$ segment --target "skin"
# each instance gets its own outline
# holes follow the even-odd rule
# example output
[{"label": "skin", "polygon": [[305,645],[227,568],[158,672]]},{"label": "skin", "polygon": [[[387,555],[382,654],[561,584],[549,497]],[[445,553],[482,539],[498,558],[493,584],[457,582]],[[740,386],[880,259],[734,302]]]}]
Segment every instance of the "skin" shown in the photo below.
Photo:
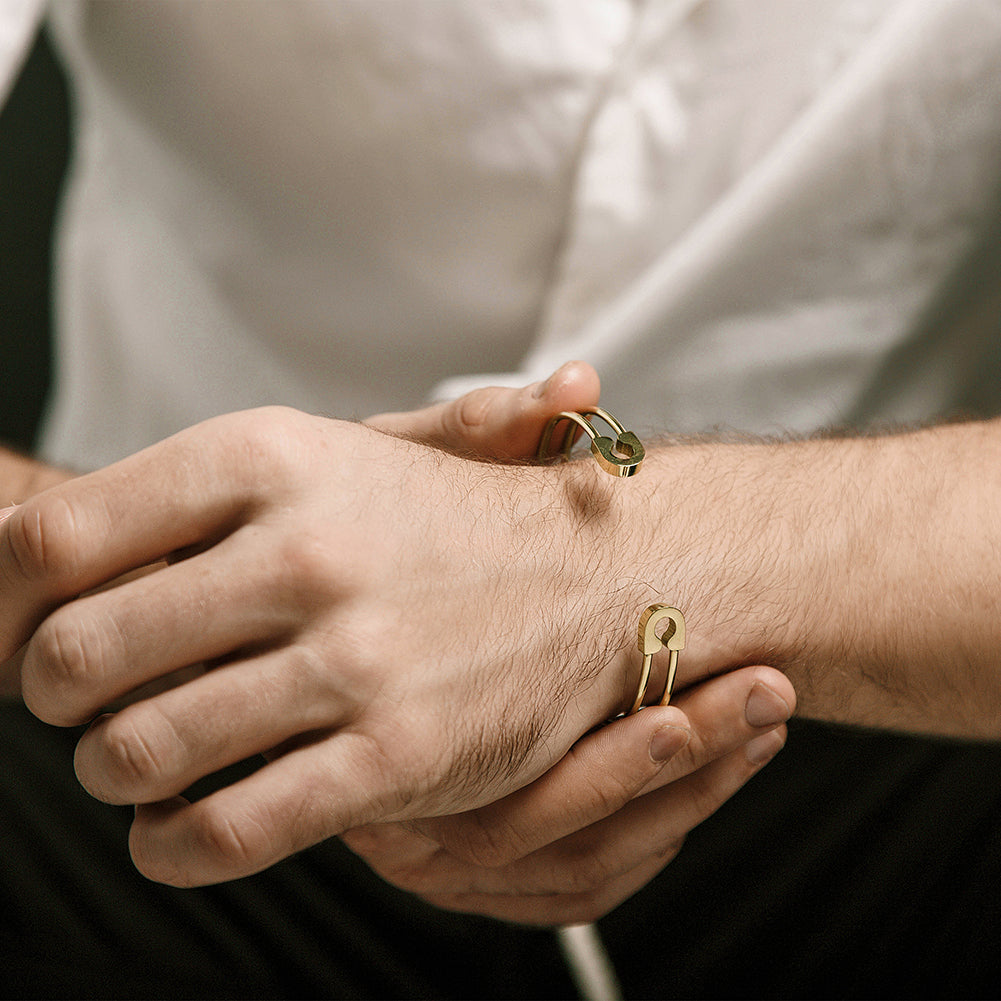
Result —
[{"label": "skin", "polygon": [[771,668],[744,668],[684,691],[673,706],[645,709],[580,740],[556,766],[534,783],[493,804],[466,814],[407,823],[373,825],[345,833],[343,840],[387,880],[439,906],[538,926],[596,921],[645,884],[676,856],[689,832],[732,795],[783,747],[786,727],[773,724],[791,714],[795,702],[788,680]]},{"label": "skin", "polygon": [[[668,708],[655,707],[586,735],[544,776],[513,794],[476,811],[406,823],[368,825],[345,833],[345,840],[386,878],[442,906],[537,924],[583,920],[611,908],[674,857],[686,834],[767,762],[782,746],[796,697],[789,682],[772,668],[748,668],[688,689]],[[596,403],[600,392],[596,373],[588,366],[571,362],[546,382],[518,391],[488,389],[417,413],[383,414],[366,423],[381,430],[458,453],[503,461],[525,460],[534,454],[543,423],[552,413]],[[202,676],[204,670],[192,666],[118,695],[114,707],[119,711]],[[18,456],[0,456],[0,468],[27,475],[23,496],[69,479],[68,474],[42,468]],[[112,581],[113,588],[167,567],[161,562]],[[7,673],[16,683],[27,647],[7,664]],[[623,809],[640,796],[643,808]],[[281,751],[266,753],[274,761]]]},{"label": "skin", "polygon": [[[538,926],[596,921],[642,886],[676,856],[688,832],[717,809],[784,746],[786,731],[783,725],[795,707],[795,694],[787,678],[772,668],[750,666],[677,692],[670,707],[649,707],[582,737],[550,771],[528,786],[492,804],[464,814],[402,823],[371,825],[346,832],[342,838],[384,878],[438,906]],[[598,375],[587,365],[570,362],[545,383],[517,393],[488,389],[418,413],[381,415],[368,422],[393,433],[410,434],[446,449],[459,443],[480,456],[509,460],[534,456],[541,426],[550,413],[584,408],[599,401]]]},{"label": "skin", "polygon": [[[822,718],[992,739],[1001,731],[997,656],[1001,627],[993,610],[1001,573],[996,565],[1001,426],[988,421],[876,438],[774,443],[674,442],[651,448],[641,476],[615,482],[587,462],[538,467],[483,463],[363,427],[271,409],[216,418],[103,470],[50,489],[14,509],[0,526],[0,629],[10,655],[25,642],[21,677],[26,704],[42,719],[60,726],[89,720],[112,700],[197,660],[214,663],[210,673],[95,720],[79,744],[75,767],[85,787],[106,802],[139,804],[130,844],[137,866],[151,877],[183,886],[254,872],[319,839],[375,825],[476,813],[543,778],[592,729],[630,704],[636,677],[635,629],[638,612],[653,600],[669,600],[687,612],[689,639],[678,673],[683,687],[754,664],[771,663],[795,683],[803,711]],[[177,796],[195,778],[256,751],[271,758],[255,775],[192,805]],[[431,838],[465,861],[495,869],[524,856],[520,843],[494,830],[486,857],[443,834]],[[456,894],[422,882],[419,891],[458,907],[497,887],[476,877]],[[166,555],[171,566],[101,593],[86,593]],[[627,878],[603,899],[613,900],[647,872],[626,861]],[[524,885],[551,895],[552,887],[526,876]],[[619,810],[643,813],[648,796]]]}]

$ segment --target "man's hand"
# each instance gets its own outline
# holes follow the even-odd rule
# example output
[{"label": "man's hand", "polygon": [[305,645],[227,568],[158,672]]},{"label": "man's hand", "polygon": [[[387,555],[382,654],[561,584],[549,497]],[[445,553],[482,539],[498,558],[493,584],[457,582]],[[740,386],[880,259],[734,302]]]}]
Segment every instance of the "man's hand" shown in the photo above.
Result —
[{"label": "man's hand", "polygon": [[[52,722],[77,722],[92,716],[100,705],[140,688],[141,702],[97,721],[80,744],[77,769],[88,788],[108,801],[148,803],[138,811],[132,842],[140,869],[171,882],[201,882],[243,874],[360,820],[421,815],[497,798],[493,787],[472,786],[465,767],[445,779],[451,800],[438,787],[414,796],[406,783],[442,781],[435,752],[407,709],[409,700],[395,694],[401,732],[364,731],[351,716],[365,718],[369,707],[336,690],[344,663],[338,642],[351,636],[333,629],[341,602],[290,566],[268,577],[262,541],[285,524],[287,494],[278,511],[249,484],[234,498],[231,483],[218,483],[223,446],[202,428],[176,439],[85,481],[83,490],[4,513],[9,576],[21,584],[7,618],[11,643],[62,596],[111,581],[110,589],[70,602],[48,616],[26,649],[26,691],[29,704]],[[661,764],[649,755],[635,759],[637,717],[585,738],[559,766],[528,789],[483,812],[441,819],[435,829],[447,843],[461,846],[487,815],[495,817],[494,862],[534,852],[553,839],[565,853],[570,832],[589,826],[657,783],[638,779]],[[409,426],[400,414],[372,419],[397,434],[419,435],[459,451],[483,454],[488,447],[513,460],[533,451],[544,419],[559,409],[577,409],[597,401],[597,378],[587,366],[570,365],[542,385],[519,391],[480,391],[461,401],[414,414]],[[178,797],[158,804],[197,777],[256,750],[265,753],[272,763],[240,786],[190,806]],[[746,762],[712,779],[708,768],[673,799],[690,803],[686,821],[659,830],[675,842],[748,774]],[[301,438],[274,429],[312,430],[327,446],[333,425],[287,412],[268,412],[256,431],[281,452],[302,447]],[[732,749],[753,734],[706,719],[709,741],[697,734],[680,775]],[[148,687],[196,659],[211,658],[215,670],[165,694]],[[246,436],[261,413],[210,422],[209,430],[261,451],[262,442]],[[159,497],[151,485],[162,472],[163,450],[179,449],[169,460],[188,476],[182,493]],[[642,726],[653,727],[660,712],[672,722],[657,738],[664,756],[689,725],[678,708],[647,711]],[[730,721],[745,698],[726,678],[708,685],[699,697],[730,708]],[[359,749],[360,764],[376,768],[369,782],[349,782],[328,763]],[[141,579],[123,582],[117,573],[159,555],[172,555],[173,565]],[[177,503],[194,522],[184,527],[161,514],[154,542],[142,513],[178,510]],[[384,675],[372,680],[358,655],[352,680],[365,692],[387,683]],[[230,559],[281,588],[269,592],[231,572]],[[104,503],[114,501],[135,525],[124,541]],[[601,790],[581,764],[601,760],[613,793]],[[516,788],[520,780],[493,760],[495,789]],[[423,744],[432,764],[392,756]],[[185,632],[182,614],[192,608],[203,629]],[[283,559],[302,554],[286,540],[273,543]],[[635,829],[635,819],[624,814],[605,829]],[[79,533],[82,516],[107,544],[96,545],[92,532]],[[556,759],[544,738],[544,750],[540,772]],[[348,720],[323,727],[323,712]],[[603,857],[620,852],[610,836]],[[519,877],[508,888],[521,898]],[[443,743],[453,734],[431,731]],[[345,806],[343,788],[356,798]],[[567,795],[579,808],[566,811]],[[380,784],[394,791],[379,798]],[[326,555],[311,544],[309,556]],[[143,492],[138,504],[129,486]],[[240,476],[240,462],[226,472]],[[308,782],[319,771],[326,781]]]},{"label": "man's hand", "polygon": [[416,412],[386,413],[369,418],[365,423],[378,429],[468,457],[500,461],[523,462],[535,458],[545,424],[549,418],[564,410],[579,410],[599,404],[600,382],[596,370],[583,362],[568,362],[544,381],[516,390],[507,390],[490,387],[472,391],[454,402],[441,403]]},{"label": "man's hand", "polygon": [[[727,799],[781,748],[796,698],[789,680],[769,667],[741,669],[681,692],[669,708],[654,707],[585,735],[546,775],[502,800],[468,813],[402,823],[372,825],[345,833],[344,840],[386,879],[443,907],[533,924],[562,924],[595,920],[642,886],[677,854],[687,833]],[[579,410],[599,402],[598,375],[587,365],[571,362],[543,384],[520,390],[481,389],[456,402],[411,414],[381,415],[368,423],[445,447],[485,458],[527,459],[534,455],[545,420],[560,410]]]},{"label": "man's hand", "polygon": [[348,832],[343,839],[384,878],[438,906],[536,925],[574,924],[597,920],[639,889],[675,857],[689,831],[704,820],[780,750],[786,737],[784,724],[796,705],[792,686],[782,674],[768,667],[744,668],[685,690],[670,707],[654,707],[618,720],[580,740],[558,764],[531,785],[471,813],[406,823],[374,825]]},{"label": "man's hand", "polygon": [[[10,512],[0,527],[1,631],[8,655],[27,640],[22,673],[24,700],[42,720],[63,725],[84,722],[133,689],[201,661],[214,665],[206,675],[97,719],[77,747],[76,769],[86,789],[109,803],[140,803],[130,842],[139,869],[154,878],[184,886],[248,874],[323,838],[366,823],[459,812],[487,804],[542,776],[589,729],[618,710],[636,679],[628,637],[647,585],[596,587],[595,569],[605,564],[607,487],[590,463],[551,468],[515,468],[472,462],[359,427],[272,408],[211,420],[113,466],[47,491]],[[261,751],[271,759],[257,774],[192,805],[178,797],[195,779]],[[165,556],[172,565],[136,580],[71,600]]]}]

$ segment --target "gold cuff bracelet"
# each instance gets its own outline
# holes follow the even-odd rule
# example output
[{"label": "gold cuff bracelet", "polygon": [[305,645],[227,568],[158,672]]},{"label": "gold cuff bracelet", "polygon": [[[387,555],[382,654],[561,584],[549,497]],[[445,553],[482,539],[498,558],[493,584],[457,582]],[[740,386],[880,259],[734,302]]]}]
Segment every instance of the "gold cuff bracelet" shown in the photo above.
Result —
[{"label": "gold cuff bracelet", "polygon": [[[602,469],[613,476],[624,477],[636,475],[646,454],[644,447],[637,437],[608,412],[597,406],[577,412],[565,411],[556,415],[547,423],[538,451],[538,459],[548,459],[555,428],[564,421],[574,424],[588,436],[592,454]],[[638,646],[643,659],[637,694],[627,715],[635,713],[642,707],[650,677],[653,655],[666,647],[670,657],[665,688],[659,704],[667,706],[671,697],[678,664],[678,652],[685,647],[686,633],[684,616],[678,608],[659,603],[648,606],[639,619]],[[598,417],[615,432],[616,438],[598,434],[590,417]],[[576,437],[572,428],[568,428],[562,450],[565,459],[570,457]],[[656,631],[658,626],[667,619],[667,625],[659,637]]]}]

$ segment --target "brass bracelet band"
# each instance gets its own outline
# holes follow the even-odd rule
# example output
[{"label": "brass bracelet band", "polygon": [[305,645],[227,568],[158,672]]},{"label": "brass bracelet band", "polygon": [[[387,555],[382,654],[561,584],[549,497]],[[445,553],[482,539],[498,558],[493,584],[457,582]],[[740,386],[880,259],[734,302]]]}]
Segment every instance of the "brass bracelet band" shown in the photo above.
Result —
[{"label": "brass bracelet band", "polygon": [[[608,412],[598,407],[591,407],[578,412],[564,411],[554,416],[547,424],[538,451],[538,459],[543,460],[548,458],[554,430],[563,421],[572,422],[589,437],[591,452],[601,468],[612,476],[628,477],[638,472],[645,455],[644,447],[634,433],[628,430]],[[591,416],[599,418],[615,432],[615,439],[598,433],[590,420]],[[565,459],[569,459],[575,440],[573,429],[568,429],[562,452]]]},{"label": "brass bracelet band", "polygon": [[[602,469],[613,476],[624,477],[636,475],[646,454],[644,447],[637,437],[608,412],[597,406],[577,412],[565,411],[556,415],[547,423],[538,451],[538,459],[548,459],[555,428],[564,421],[574,424],[588,436],[592,454]],[[668,676],[659,705],[667,705],[671,699],[678,661],[678,652],[685,647],[686,631],[684,616],[680,610],[672,606],[658,603],[648,607],[640,617],[638,632],[638,646],[643,658],[640,679],[636,696],[626,716],[642,709],[650,677],[653,655],[665,647],[669,652]],[[597,434],[590,417],[598,417],[615,432],[615,439]],[[563,457],[569,460],[576,438],[573,428],[568,428],[562,451]],[[667,624],[659,637],[656,630],[666,620]]]},{"label": "brass bracelet band", "polygon": [[[672,694],[678,663],[678,652],[685,647],[686,631],[684,616],[676,607],[658,603],[648,607],[641,615],[638,630],[638,646],[643,658],[640,680],[636,697],[627,715],[635,713],[642,707],[650,677],[653,655],[665,647],[669,652],[668,673],[664,690],[658,705],[666,706],[669,702]],[[657,636],[656,629],[665,619],[668,623],[661,636]]]}]

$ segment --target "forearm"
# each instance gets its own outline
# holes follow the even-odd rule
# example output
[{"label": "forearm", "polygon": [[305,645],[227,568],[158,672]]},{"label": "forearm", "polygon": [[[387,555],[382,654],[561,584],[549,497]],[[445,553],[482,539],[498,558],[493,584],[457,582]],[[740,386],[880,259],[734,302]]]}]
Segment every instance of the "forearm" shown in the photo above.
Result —
[{"label": "forearm", "polygon": [[1001,619],[996,612],[1001,589],[1001,423],[991,422],[948,426],[886,437],[734,445],[717,443],[655,448],[620,509],[634,541],[638,577],[685,610],[690,628],[680,681],[742,664],[770,663],[786,671],[797,687],[802,714],[830,720],[972,736],[1001,737]]}]

